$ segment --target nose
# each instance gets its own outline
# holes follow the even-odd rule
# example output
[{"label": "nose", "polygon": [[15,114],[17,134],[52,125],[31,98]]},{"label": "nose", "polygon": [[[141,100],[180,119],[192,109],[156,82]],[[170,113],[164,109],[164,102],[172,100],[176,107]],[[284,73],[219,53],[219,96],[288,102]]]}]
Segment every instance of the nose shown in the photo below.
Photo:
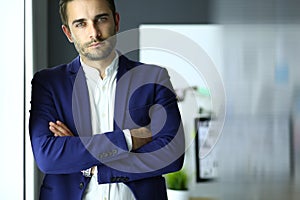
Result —
[{"label": "nose", "polygon": [[89,32],[90,38],[90,39],[97,38],[101,36],[100,30],[97,26],[97,25],[93,23],[94,24],[91,24]]}]

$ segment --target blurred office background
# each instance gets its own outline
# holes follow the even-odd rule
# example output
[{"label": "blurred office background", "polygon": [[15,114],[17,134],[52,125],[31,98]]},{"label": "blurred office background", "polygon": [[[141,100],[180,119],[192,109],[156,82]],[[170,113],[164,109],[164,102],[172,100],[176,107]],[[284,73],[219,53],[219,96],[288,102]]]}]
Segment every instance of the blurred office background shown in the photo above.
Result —
[{"label": "blurred office background", "polygon": [[[122,1],[116,0],[116,4],[121,16],[121,32],[134,29],[132,45],[138,49],[143,42],[142,28],[155,27],[179,32],[199,44],[214,63],[223,81],[226,94],[226,117],[221,136],[212,153],[219,164],[215,181],[201,182],[197,181],[195,144],[192,142],[186,156],[185,167],[190,173],[190,196],[217,199],[248,200],[288,199],[295,200],[300,198],[300,60],[300,2],[295,0],[193,0],[189,1],[169,0],[137,1],[139,0]],[[1,71],[0,75],[2,96],[0,102],[1,143],[1,163],[0,167],[2,179],[0,193],[0,199],[37,199],[39,186],[42,175],[34,164],[28,136],[28,121],[30,93],[30,79],[37,70],[68,62],[76,56],[75,50],[62,33],[58,10],[58,1],[34,0],[29,1],[11,0],[1,6],[1,15],[4,20],[1,33]],[[184,101],[179,103],[184,113],[183,118],[187,138],[194,139],[194,119],[197,115],[198,109],[191,106],[190,102],[196,91],[187,91]],[[146,52],[136,50],[127,54],[130,58],[164,65],[175,71],[177,66],[173,62],[165,63],[164,57],[152,57]],[[180,87],[180,80],[172,79],[175,89]]]}]

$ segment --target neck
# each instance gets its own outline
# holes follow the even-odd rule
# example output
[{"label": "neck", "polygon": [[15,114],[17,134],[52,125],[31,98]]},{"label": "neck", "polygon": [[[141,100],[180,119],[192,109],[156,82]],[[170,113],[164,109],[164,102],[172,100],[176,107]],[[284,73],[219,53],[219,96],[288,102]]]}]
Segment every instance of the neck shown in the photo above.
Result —
[{"label": "neck", "polygon": [[98,70],[101,77],[102,78],[104,78],[106,74],[105,73],[106,68],[111,64],[114,59],[116,55],[115,51],[112,51],[109,56],[104,59],[100,60],[90,60],[85,57],[82,57],[82,60],[85,64]]}]

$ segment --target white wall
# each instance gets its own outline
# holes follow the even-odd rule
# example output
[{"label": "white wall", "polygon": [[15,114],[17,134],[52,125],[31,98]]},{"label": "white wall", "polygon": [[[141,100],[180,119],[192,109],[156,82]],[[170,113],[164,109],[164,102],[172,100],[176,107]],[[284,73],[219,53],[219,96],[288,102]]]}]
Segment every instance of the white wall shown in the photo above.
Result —
[{"label": "white wall", "polygon": [[0,89],[1,93],[0,102],[0,138],[0,156],[1,160],[0,169],[1,174],[0,191],[0,199],[23,199],[23,182],[24,178],[23,167],[23,156],[24,124],[24,0],[11,0],[4,3],[2,2],[0,15],[2,20],[1,24],[0,39],[1,48],[0,51],[1,62],[0,69]]}]

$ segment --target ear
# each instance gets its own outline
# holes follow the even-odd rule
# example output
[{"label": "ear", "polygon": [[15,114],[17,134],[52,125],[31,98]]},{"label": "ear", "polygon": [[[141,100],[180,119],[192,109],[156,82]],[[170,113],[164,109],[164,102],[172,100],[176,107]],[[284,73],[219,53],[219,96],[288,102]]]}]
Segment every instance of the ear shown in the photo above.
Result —
[{"label": "ear", "polygon": [[115,15],[115,22],[116,32],[120,31],[119,30],[120,24],[120,16],[118,12],[116,12]]},{"label": "ear", "polygon": [[62,25],[62,29],[67,38],[68,38],[69,42],[73,43],[72,36],[72,35],[68,26],[64,25]]}]

